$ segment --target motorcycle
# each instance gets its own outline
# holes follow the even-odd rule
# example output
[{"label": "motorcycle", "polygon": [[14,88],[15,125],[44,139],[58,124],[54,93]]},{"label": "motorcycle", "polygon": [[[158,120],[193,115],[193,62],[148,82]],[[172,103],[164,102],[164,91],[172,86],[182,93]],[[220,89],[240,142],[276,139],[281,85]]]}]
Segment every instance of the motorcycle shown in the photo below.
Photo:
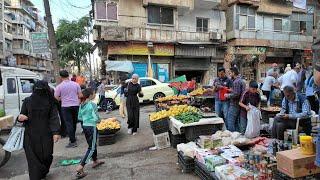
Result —
[{"label": "motorcycle", "polygon": [[11,153],[7,151],[4,150],[3,147],[4,146],[6,141],[4,139],[0,138],[0,168],[6,164],[9,160],[11,156]]}]

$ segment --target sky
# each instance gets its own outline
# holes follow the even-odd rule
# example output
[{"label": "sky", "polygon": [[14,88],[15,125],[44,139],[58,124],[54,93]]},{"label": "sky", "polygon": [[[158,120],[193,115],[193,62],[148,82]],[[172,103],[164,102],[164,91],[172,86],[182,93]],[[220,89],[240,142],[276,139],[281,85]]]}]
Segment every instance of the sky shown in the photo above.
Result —
[{"label": "sky", "polygon": [[[57,27],[60,19],[75,20],[80,18],[89,14],[89,12],[91,9],[91,0],[49,0],[54,26]],[[35,6],[39,9],[41,14],[44,16],[45,13],[43,4],[43,0],[31,0]]]},{"label": "sky", "polygon": [[[56,29],[59,24],[59,20],[61,19],[65,19],[70,20],[70,21],[79,19],[84,16],[88,16],[89,15],[89,11],[92,9],[91,4],[91,0],[49,0],[53,22],[55,29],[56,31]],[[97,48],[94,53],[89,56],[91,56],[91,60],[92,70],[97,71],[100,63],[100,56],[99,58]],[[43,17],[45,14],[43,3],[43,0],[31,0],[31,1],[40,11]],[[93,42],[92,33],[90,36],[90,42],[94,43]]]}]

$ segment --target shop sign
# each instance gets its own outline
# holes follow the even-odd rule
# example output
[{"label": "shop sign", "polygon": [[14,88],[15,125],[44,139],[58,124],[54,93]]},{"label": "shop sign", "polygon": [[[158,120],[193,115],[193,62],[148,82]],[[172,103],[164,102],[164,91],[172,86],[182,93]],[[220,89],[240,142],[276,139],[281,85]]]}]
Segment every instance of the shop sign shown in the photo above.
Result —
[{"label": "shop sign", "polygon": [[174,45],[170,44],[153,44],[153,47],[151,51],[149,48],[148,48],[146,43],[144,44],[140,44],[120,43],[113,43],[108,45],[108,54],[111,55],[147,55],[150,53],[151,55],[158,56],[174,56]]},{"label": "shop sign", "polygon": [[236,53],[236,54],[241,55],[254,54],[258,55],[260,54],[264,54],[266,52],[266,48],[264,47],[238,47]]},{"label": "shop sign", "polygon": [[33,32],[35,33],[31,33],[32,45],[33,53],[40,54],[45,53],[49,51],[48,40],[48,35],[47,33],[39,32]]}]

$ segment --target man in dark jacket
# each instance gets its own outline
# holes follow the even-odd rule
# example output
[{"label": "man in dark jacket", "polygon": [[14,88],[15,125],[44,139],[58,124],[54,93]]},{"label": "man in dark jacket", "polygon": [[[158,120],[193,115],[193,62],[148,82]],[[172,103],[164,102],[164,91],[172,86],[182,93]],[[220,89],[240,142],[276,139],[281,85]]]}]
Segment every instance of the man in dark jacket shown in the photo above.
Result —
[{"label": "man in dark jacket", "polygon": [[275,117],[272,130],[272,134],[273,138],[278,138],[276,139],[283,140],[284,138],[284,131],[287,129],[294,129],[296,128],[296,124],[298,117],[300,120],[300,125],[303,129],[303,130],[306,134],[310,135],[312,127],[311,124],[311,118],[310,120],[311,110],[310,105],[306,97],[305,96],[298,93],[296,93],[294,88],[287,85],[284,89],[284,96],[280,113]]}]

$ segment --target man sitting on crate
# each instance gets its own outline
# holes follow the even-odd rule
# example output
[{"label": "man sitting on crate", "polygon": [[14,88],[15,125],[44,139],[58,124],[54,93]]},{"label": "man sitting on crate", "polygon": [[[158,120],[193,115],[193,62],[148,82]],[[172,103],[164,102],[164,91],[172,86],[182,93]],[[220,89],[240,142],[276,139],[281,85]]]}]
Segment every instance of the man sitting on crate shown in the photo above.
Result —
[{"label": "man sitting on crate", "polygon": [[297,118],[298,119],[300,119],[299,124],[299,126],[303,128],[304,133],[308,135],[310,135],[312,128],[310,115],[311,117],[311,110],[310,105],[308,101],[304,95],[297,93],[296,93],[294,88],[290,86],[285,86],[283,92],[284,90],[284,97],[282,101],[282,105],[280,113],[276,115],[276,116],[273,123],[272,133],[272,137],[281,140],[285,139],[284,138],[284,133],[286,129],[296,129]]}]

